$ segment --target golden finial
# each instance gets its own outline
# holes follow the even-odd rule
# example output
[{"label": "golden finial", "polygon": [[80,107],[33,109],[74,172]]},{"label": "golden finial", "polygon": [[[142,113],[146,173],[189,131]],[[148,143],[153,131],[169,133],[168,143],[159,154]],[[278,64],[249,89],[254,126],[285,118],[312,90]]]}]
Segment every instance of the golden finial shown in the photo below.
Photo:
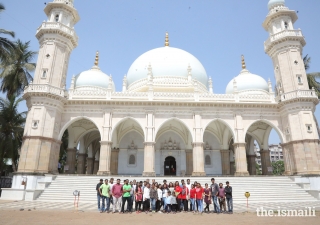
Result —
[{"label": "golden finial", "polygon": [[99,64],[99,53],[97,50],[96,54],[95,61],[94,65],[95,63],[95,66],[98,66]]},{"label": "golden finial", "polygon": [[241,56],[242,60],[242,69],[246,69],[246,65],[244,55]]},{"label": "golden finial", "polygon": [[166,33],[165,42],[165,46],[169,46],[169,35],[167,31]]}]

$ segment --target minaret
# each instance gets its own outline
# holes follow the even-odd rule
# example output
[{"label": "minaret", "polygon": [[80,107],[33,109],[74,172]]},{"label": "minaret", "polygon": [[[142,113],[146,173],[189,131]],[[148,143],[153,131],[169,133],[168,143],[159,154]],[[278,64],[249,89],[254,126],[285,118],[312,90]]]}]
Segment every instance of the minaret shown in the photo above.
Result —
[{"label": "minaret", "polygon": [[39,55],[38,57],[37,66],[34,77],[33,84],[48,84],[59,88],[63,88],[65,87],[69,58],[72,51],[78,44],[78,37],[74,29],[74,25],[80,20],[78,13],[73,4],[73,0],[55,0],[47,4],[44,10],[47,16],[47,20],[42,23],[38,29],[36,35],[40,45]]},{"label": "minaret", "polygon": [[265,51],[272,59],[274,67],[276,83],[278,91],[285,93],[301,89],[306,91],[308,88],[308,84],[302,56],[302,51],[306,43],[305,39],[300,29],[295,29],[294,24],[298,19],[296,11],[288,9],[285,5],[285,0],[270,0],[268,6],[269,12],[263,24],[264,29],[269,33],[269,37],[267,41],[265,41]]},{"label": "minaret", "polygon": [[[59,140],[60,125],[64,104],[67,102],[65,88],[68,64],[70,55],[72,51],[78,44],[78,38],[73,27],[80,19],[77,11],[74,7],[73,0],[55,0],[47,4],[44,10],[47,16],[47,20],[41,24],[37,31],[36,36],[39,41],[40,47],[36,70],[33,82],[25,89],[23,97],[26,99],[28,107],[28,113],[26,121],[18,169],[18,173],[35,173],[39,174],[52,173],[58,173],[57,169],[61,140]],[[31,188],[33,184],[29,183]]]},{"label": "minaret", "polygon": [[282,145],[285,165],[285,174],[290,175],[315,174],[320,174],[320,153],[318,133],[316,126],[314,114],[315,108],[318,103],[318,99],[314,91],[309,89],[306,73],[302,56],[303,48],[306,44],[305,39],[300,29],[295,29],[294,24],[298,19],[296,11],[292,10],[285,6],[285,0],[270,0],[268,4],[269,12],[263,24],[264,29],[269,32],[269,38],[264,44],[266,53],[270,56],[273,62],[277,88],[279,93],[278,99],[280,119],[279,123],[281,125],[283,136],[283,141]]}]

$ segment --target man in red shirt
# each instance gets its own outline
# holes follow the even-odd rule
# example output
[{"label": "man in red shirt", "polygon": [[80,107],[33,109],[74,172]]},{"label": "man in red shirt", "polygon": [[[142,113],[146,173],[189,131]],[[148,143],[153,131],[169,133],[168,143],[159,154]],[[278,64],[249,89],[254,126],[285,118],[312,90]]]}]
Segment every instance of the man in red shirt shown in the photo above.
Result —
[{"label": "man in red shirt", "polygon": [[175,187],[174,189],[176,197],[177,203],[177,207],[176,211],[181,212],[181,206],[180,208],[181,204],[181,196],[182,188],[180,186],[178,181],[175,182]]},{"label": "man in red shirt", "polygon": [[113,185],[111,191],[113,199],[113,213],[115,213],[117,206],[120,214],[121,211],[122,195],[123,191],[122,190],[122,185],[120,183],[120,179],[117,179],[117,183]]}]

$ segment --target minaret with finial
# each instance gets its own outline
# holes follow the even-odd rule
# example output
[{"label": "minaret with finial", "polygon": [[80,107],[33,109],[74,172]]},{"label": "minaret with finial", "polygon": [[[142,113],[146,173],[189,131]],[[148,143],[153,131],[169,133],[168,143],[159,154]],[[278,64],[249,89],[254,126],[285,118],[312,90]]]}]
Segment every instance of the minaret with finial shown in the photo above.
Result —
[{"label": "minaret with finial", "polygon": [[[80,19],[78,12],[74,7],[73,0],[55,0],[46,4],[44,11],[48,19],[41,24],[36,33],[36,38],[38,39],[40,47],[38,56],[37,65],[34,75],[33,83],[24,91],[24,97],[29,102],[28,107],[28,113],[25,126],[25,130],[21,150],[21,154],[18,169],[18,173],[41,174],[46,174],[50,173],[54,174],[58,173],[57,165],[59,158],[59,152],[61,141],[58,130],[60,129],[62,113],[66,102],[66,94],[65,89],[69,60],[71,53],[78,45],[78,37],[75,31],[74,26]],[[32,85],[36,85],[39,89],[33,89]],[[71,80],[75,83],[75,77]],[[42,102],[40,106],[38,102]],[[38,156],[37,160],[34,156]]]},{"label": "minaret with finial", "polygon": [[[294,24],[298,20],[297,12],[286,7],[285,0],[270,0],[268,5],[269,12],[263,24],[264,29],[269,33],[269,37],[264,44],[265,52],[269,55],[273,62],[276,84],[280,97],[278,95],[279,113],[283,135],[283,141],[281,144],[285,161],[285,175],[320,174],[320,158],[319,137],[314,113],[318,100],[313,91],[309,89],[307,77],[302,56],[303,52],[303,48],[306,44],[305,38],[300,29],[295,29]],[[310,93],[300,97],[301,93]]]},{"label": "minaret with finial", "polygon": [[169,47],[169,36],[168,32],[166,32],[165,41],[165,47]]},{"label": "minaret with finial", "polygon": [[78,13],[73,4],[73,0],[63,1],[55,0],[46,4],[44,11],[46,14],[48,19],[41,24],[37,31],[36,36],[41,47],[39,51],[39,55],[33,83],[36,84],[48,84],[55,87],[62,88],[65,86],[70,55],[74,48],[76,48],[78,44],[78,37],[73,26],[80,20]]}]

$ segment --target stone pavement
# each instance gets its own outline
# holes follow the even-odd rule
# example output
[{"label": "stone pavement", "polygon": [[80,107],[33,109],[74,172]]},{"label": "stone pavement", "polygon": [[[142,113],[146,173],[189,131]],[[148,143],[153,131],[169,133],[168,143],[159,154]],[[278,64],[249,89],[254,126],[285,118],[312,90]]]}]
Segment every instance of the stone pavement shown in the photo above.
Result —
[{"label": "stone pavement", "polygon": [[[53,202],[33,201],[29,202],[23,201],[6,201],[0,200],[0,210],[5,210],[10,209],[17,210],[21,209],[28,210],[28,209],[33,210],[74,210],[74,206],[73,203],[67,202]],[[264,203],[249,203],[249,212],[255,212],[257,208],[262,207],[267,210],[277,210],[279,206],[282,209],[305,209],[305,207],[315,207],[315,211],[320,211],[320,201],[312,202],[300,202],[296,203],[292,202],[282,202],[276,203],[278,202]],[[87,211],[97,211],[97,204],[81,202],[81,199],[78,206],[78,210]],[[246,212],[247,208],[246,204],[243,203],[239,204],[234,204],[234,212]],[[212,203],[210,206],[211,210],[213,209]],[[112,209],[112,204],[111,207]]]}]

